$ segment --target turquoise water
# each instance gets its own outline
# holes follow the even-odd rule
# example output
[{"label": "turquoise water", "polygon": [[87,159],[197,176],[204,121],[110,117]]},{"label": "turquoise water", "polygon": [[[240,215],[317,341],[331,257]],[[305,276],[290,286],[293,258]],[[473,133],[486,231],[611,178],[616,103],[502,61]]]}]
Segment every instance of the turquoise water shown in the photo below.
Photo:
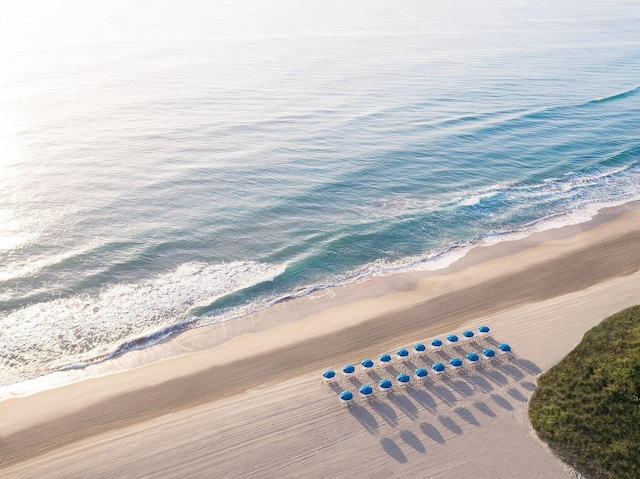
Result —
[{"label": "turquoise water", "polygon": [[286,0],[277,2],[32,2],[2,9],[0,28],[0,229],[0,385],[6,385],[148,345],[174,331],[235,318],[311,291],[410,269],[439,269],[461,257],[472,245],[499,242],[538,230],[588,220],[599,208],[640,199],[640,2],[469,2],[302,2]]}]

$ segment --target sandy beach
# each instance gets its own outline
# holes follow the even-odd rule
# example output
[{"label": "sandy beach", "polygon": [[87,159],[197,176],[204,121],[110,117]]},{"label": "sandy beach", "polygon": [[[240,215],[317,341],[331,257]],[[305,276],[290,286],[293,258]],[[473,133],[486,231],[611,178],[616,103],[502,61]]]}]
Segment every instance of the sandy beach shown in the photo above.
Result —
[{"label": "sandy beach", "polygon": [[[536,438],[528,423],[527,402],[535,388],[536,377],[562,359],[580,340],[584,333],[611,313],[640,302],[640,210],[635,203],[602,212],[591,222],[538,233],[521,240],[476,249],[447,269],[430,273],[412,273],[374,280],[317,297],[302,298],[230,324],[207,327],[185,333],[146,350],[112,360],[126,370],[105,374],[100,366],[86,372],[87,378],[72,384],[0,402],[0,477],[251,477],[468,477],[555,478],[570,477],[570,473]],[[357,399],[348,407],[341,405],[336,393],[408,370],[500,342],[510,343],[514,353],[421,380],[387,394],[376,391],[372,400]],[[400,348],[482,324],[490,326],[491,334],[403,360],[395,359],[390,368],[377,363],[371,372],[358,369],[354,378],[340,376],[332,383],[322,382],[321,372]]]}]

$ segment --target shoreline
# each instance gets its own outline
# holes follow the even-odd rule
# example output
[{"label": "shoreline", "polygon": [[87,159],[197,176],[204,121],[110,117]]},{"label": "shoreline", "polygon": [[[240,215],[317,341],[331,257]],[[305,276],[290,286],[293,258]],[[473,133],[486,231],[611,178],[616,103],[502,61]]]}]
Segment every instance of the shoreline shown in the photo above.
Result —
[{"label": "shoreline", "polygon": [[238,336],[267,330],[281,325],[298,321],[310,315],[357,300],[373,298],[391,293],[411,291],[423,279],[457,272],[480,263],[514,254],[548,241],[566,238],[591,230],[603,223],[616,219],[627,211],[640,209],[640,202],[634,201],[620,205],[601,208],[590,220],[527,233],[524,238],[508,239],[489,245],[481,244],[471,247],[463,256],[444,268],[433,270],[411,270],[377,276],[370,276],[356,282],[315,291],[300,297],[286,299],[269,307],[235,319],[173,333],[153,344],[121,353],[83,366],[72,367],[29,380],[0,388],[0,402],[13,398],[24,397],[89,379],[122,372],[198,351],[214,348]]},{"label": "shoreline", "polygon": [[[624,304],[637,286],[640,267],[640,211],[637,204],[629,204],[611,211],[605,211],[591,222],[542,232],[499,248],[502,243],[472,252],[449,268],[431,273],[402,273],[402,277],[377,278],[336,293],[334,298],[316,301],[312,298],[282,304],[247,319],[243,326],[215,325],[187,332],[158,345],[154,362],[33,394],[0,402],[0,414],[8,420],[3,426],[0,456],[3,468],[88,440],[95,436],[138,427],[162,417],[246,396],[256,389],[277,389],[282,382],[293,381],[319,371],[456,329],[482,318],[498,316],[520,308],[533,309],[556,299],[576,295],[593,288],[624,284],[627,292],[615,305]],[[540,360],[539,343],[529,338],[516,343],[521,357],[534,358],[542,369],[549,367],[548,359],[559,360],[557,352]],[[552,313],[548,313],[545,335],[559,328]],[[134,365],[136,359],[123,354],[123,359]],[[181,355],[162,356],[171,351],[182,351]],[[507,327],[517,320],[504,320]],[[572,334],[584,327],[581,322]]]}]

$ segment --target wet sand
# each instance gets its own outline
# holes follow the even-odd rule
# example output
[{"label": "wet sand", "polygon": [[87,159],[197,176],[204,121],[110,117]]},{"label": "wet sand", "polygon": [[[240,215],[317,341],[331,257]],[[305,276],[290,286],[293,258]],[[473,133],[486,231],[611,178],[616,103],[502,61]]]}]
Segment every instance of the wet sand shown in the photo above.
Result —
[{"label": "wet sand", "polygon": [[[465,259],[440,272],[397,275],[342,289],[329,298],[326,294],[285,303],[231,325],[219,325],[190,332],[143,351],[115,360],[131,369],[0,402],[3,423],[0,439],[0,477],[32,477],[268,477],[276,474],[286,477],[403,477],[414,472],[422,477],[568,477],[560,461],[547,453],[530,429],[525,410],[538,374],[559,361],[580,339],[584,332],[609,314],[640,301],[640,212],[635,204],[603,213],[590,223],[541,233],[521,240],[473,250]],[[491,336],[443,352],[450,356],[497,341],[511,343],[515,354],[448,373],[447,377],[430,377],[388,396],[375,392],[376,400],[342,407],[336,391],[367,381],[434,361],[437,351],[396,363],[394,372],[377,367],[352,379],[341,377],[332,387],[319,379],[322,370],[376,355],[482,323],[492,327]]]}]

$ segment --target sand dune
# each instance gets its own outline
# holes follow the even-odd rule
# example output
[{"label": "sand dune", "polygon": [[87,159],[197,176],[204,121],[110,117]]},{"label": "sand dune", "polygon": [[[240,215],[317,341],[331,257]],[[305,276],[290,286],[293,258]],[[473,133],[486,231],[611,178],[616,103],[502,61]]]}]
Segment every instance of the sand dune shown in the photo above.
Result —
[{"label": "sand dune", "polygon": [[[251,334],[239,334],[217,345],[134,369],[0,403],[3,425],[0,443],[1,477],[372,477],[541,477],[567,477],[568,471],[536,440],[527,420],[527,404],[538,374],[555,364],[578,342],[586,330],[615,311],[640,302],[640,211],[629,206],[606,214],[588,227],[572,228],[520,242],[479,251],[451,269],[425,276],[413,287],[313,310],[301,319],[272,326]],[[341,406],[336,392],[347,387],[354,391],[358,384],[420,365],[428,366],[438,351],[395,362],[393,371],[376,368],[347,379],[340,376],[333,386],[321,380],[321,371],[383,352],[483,323],[492,327],[491,336],[444,350],[445,357],[481,347],[487,341],[506,341],[514,347],[513,355],[506,355],[420,382],[386,395],[376,391],[373,401],[358,400],[350,407]],[[278,315],[300,308],[300,303],[279,308]]]}]

